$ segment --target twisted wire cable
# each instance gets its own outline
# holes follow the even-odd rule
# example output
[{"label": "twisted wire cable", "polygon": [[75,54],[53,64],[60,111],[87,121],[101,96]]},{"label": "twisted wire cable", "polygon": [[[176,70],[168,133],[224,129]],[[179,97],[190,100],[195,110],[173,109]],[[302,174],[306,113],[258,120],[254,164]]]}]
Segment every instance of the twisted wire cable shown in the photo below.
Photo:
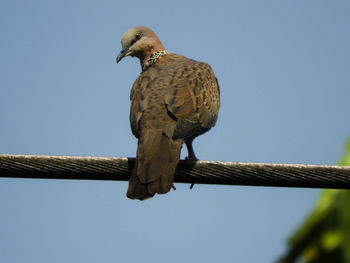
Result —
[{"label": "twisted wire cable", "polygon": [[[182,183],[236,185],[265,186],[288,187],[327,188],[350,189],[350,166],[305,165],[297,164],[244,163],[238,162],[200,161],[189,163],[182,160],[179,164],[176,171],[174,182]],[[124,181],[128,180],[135,158],[97,157],[57,156],[25,155],[16,155],[0,154],[0,177],[25,178],[60,179],[91,180],[119,180]]]}]

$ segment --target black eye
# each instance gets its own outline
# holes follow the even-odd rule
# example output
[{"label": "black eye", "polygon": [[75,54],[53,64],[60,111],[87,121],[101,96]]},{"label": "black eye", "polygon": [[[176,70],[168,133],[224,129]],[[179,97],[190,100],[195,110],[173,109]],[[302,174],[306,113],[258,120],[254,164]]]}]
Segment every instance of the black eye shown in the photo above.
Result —
[{"label": "black eye", "polygon": [[142,35],[141,33],[137,33],[135,36],[136,41],[137,40],[141,39]]}]

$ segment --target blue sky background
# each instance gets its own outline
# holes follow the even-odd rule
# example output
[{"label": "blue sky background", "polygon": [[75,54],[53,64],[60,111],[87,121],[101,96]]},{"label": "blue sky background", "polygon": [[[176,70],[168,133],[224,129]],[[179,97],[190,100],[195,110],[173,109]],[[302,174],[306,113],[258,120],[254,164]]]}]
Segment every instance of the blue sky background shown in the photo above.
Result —
[{"label": "blue sky background", "polygon": [[[129,123],[129,91],[140,70],[138,59],[127,58],[117,65],[115,59],[121,48],[119,39],[128,28],[138,25],[146,25],[154,30],[168,50],[210,64],[218,77],[221,88],[222,105],[217,126],[196,140],[194,145],[198,157],[203,160],[320,164],[335,164],[342,154],[345,142],[350,133],[349,103],[350,99],[350,3],[346,1],[130,1],[29,1],[1,0],[0,6],[0,153],[24,154],[134,157],[136,150],[136,140],[131,134]],[[319,193],[317,189],[300,189],[203,185],[196,185],[192,191],[188,185],[176,184],[177,190],[144,202],[128,200],[125,196],[127,182],[12,179],[0,178],[0,262],[141,262],[272,262],[283,253],[287,239],[311,209]]]}]

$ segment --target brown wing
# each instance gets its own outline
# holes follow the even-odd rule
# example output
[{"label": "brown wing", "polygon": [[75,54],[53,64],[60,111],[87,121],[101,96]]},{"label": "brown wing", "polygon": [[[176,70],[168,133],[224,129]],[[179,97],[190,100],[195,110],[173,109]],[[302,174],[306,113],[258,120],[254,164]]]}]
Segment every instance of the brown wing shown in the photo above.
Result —
[{"label": "brown wing", "polygon": [[220,102],[220,94],[218,82],[211,68],[208,64],[198,62],[184,58],[185,60],[180,70],[176,71],[173,75],[168,89],[165,95],[165,102],[171,115],[178,119],[178,123],[174,134],[174,138],[190,138],[195,137],[205,132],[215,125],[217,119]]},{"label": "brown wing", "polygon": [[133,85],[130,96],[131,100],[130,121],[133,134],[138,138],[138,146],[135,165],[129,181],[129,188],[127,194],[128,198],[135,198],[143,200],[152,196],[156,193],[160,194],[167,193],[171,188],[176,167],[180,157],[180,152],[182,145],[182,139],[174,140],[173,136],[177,123],[169,114],[164,99],[164,95],[169,83],[165,82],[168,75],[166,69],[161,70],[155,65],[147,71],[143,71]]},{"label": "brown wing", "polygon": [[141,75],[134,83],[130,94],[131,105],[130,112],[130,123],[133,135],[134,134],[138,139],[139,135],[139,122],[141,118],[143,111],[148,107],[149,101],[149,97],[144,94],[147,87],[150,83],[151,82],[151,78],[149,76],[145,76]]}]

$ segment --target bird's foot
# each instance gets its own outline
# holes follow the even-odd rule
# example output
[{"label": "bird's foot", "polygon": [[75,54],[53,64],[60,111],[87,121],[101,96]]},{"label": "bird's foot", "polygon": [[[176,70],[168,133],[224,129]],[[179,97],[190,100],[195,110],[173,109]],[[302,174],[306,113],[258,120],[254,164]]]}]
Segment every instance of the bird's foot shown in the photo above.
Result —
[{"label": "bird's foot", "polygon": [[199,160],[195,155],[194,156],[190,156],[185,158],[185,161],[187,165],[192,165]]},{"label": "bird's foot", "polygon": [[[195,164],[196,161],[197,163],[198,159],[194,154],[191,155],[185,158],[186,165],[191,166]],[[191,183],[190,188],[191,189],[193,189],[194,183]]]},{"label": "bird's foot", "polygon": [[172,186],[173,190],[176,190],[176,188],[173,183]]}]

